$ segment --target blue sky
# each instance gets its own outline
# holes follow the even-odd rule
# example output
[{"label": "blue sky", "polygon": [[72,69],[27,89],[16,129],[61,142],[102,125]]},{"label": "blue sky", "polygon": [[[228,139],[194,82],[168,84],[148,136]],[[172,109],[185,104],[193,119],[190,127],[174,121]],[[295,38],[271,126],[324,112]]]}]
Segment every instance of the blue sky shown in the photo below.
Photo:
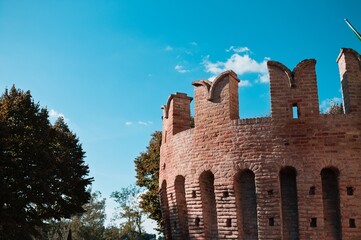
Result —
[{"label": "blue sky", "polygon": [[[24,90],[30,90],[35,100],[50,111],[52,117],[63,115],[71,128],[78,136],[86,153],[86,160],[90,168],[90,175],[95,178],[92,189],[101,191],[104,197],[109,198],[110,193],[135,182],[134,158],[146,148],[152,132],[161,129],[161,105],[165,104],[169,94],[179,91],[193,96],[192,80],[211,78],[222,71],[231,68],[237,72],[242,84],[239,89],[240,97],[240,114],[242,118],[268,115],[270,106],[268,77],[265,64],[268,59],[276,60],[293,69],[297,63],[306,58],[315,58],[318,77],[319,99],[323,109],[328,99],[341,98],[338,69],[335,61],[341,47],[353,48],[361,54],[361,43],[344,22],[345,17],[361,32],[360,0],[252,1],[169,1],[136,1],[132,0],[114,1],[54,1],[0,0],[0,90],[13,85]],[[108,214],[114,204],[109,201]]]}]

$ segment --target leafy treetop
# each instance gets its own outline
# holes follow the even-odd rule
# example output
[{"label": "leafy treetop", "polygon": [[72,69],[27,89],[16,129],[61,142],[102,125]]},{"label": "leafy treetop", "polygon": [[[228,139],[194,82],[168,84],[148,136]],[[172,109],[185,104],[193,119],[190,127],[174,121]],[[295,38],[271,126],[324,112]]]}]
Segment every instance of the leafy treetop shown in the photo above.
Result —
[{"label": "leafy treetop", "polygon": [[6,89],[0,100],[0,176],[1,180],[0,185],[0,239],[30,239],[38,234],[37,229],[42,226],[45,220],[52,219],[68,218],[74,214],[84,212],[82,205],[88,202],[90,195],[86,190],[87,186],[91,184],[92,179],[87,176],[89,171],[88,167],[84,162],[84,152],[75,134],[70,131],[63,118],[59,118],[52,126],[49,121],[47,109],[40,107],[39,103],[35,103],[29,91],[24,91],[17,89],[13,86],[10,91]]}]

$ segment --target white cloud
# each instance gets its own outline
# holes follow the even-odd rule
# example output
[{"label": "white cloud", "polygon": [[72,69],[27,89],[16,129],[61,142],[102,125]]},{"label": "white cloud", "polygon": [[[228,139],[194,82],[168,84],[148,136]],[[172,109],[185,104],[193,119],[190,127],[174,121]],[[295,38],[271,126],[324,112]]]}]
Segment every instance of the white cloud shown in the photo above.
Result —
[{"label": "white cloud", "polygon": [[189,50],[185,49],[187,50],[184,50],[184,53],[188,55],[193,55],[193,52]]},{"label": "white cloud", "polygon": [[180,73],[186,73],[190,71],[188,70],[183,68],[185,67],[181,65],[176,65],[175,68],[176,71]]},{"label": "white cloud", "polygon": [[198,43],[194,41],[190,43],[192,46],[197,46],[198,44]]},{"label": "white cloud", "polygon": [[247,47],[240,47],[230,46],[227,50],[226,48],[226,52],[228,52],[232,51],[236,53],[250,52],[250,49]]},{"label": "white cloud", "polygon": [[[269,58],[264,58],[264,61],[258,62],[250,57],[248,53],[242,55],[238,53],[234,53],[224,62],[220,61],[214,62],[210,61],[210,55],[206,56],[203,60],[203,64],[205,68],[205,71],[210,73],[214,76],[211,76],[209,80],[214,79],[215,75],[217,75],[227,70],[232,70],[240,76],[245,74],[252,73],[258,74],[258,78],[254,81],[257,83],[268,83],[269,81],[268,69],[266,64]],[[244,50],[250,51],[244,46]],[[246,85],[249,86],[251,85]]]},{"label": "white cloud", "polygon": [[165,51],[172,51],[174,49],[169,45],[168,44],[165,48]]},{"label": "white cloud", "polygon": [[251,82],[248,80],[240,80],[239,84],[237,85],[240,87],[248,87],[252,86]]},{"label": "white cloud", "polygon": [[126,121],[125,124],[126,126],[130,126],[135,124],[144,126],[148,126],[154,123],[151,121],[135,121],[137,122],[130,121]]},{"label": "white cloud", "polygon": [[214,81],[217,76],[215,75],[212,76],[207,79],[212,82]]},{"label": "white cloud", "polygon": [[147,126],[153,124],[153,122],[151,121],[138,121],[137,123],[140,125]]},{"label": "white cloud", "polygon": [[49,113],[49,117],[51,122],[55,122],[59,117],[62,117],[63,118],[65,122],[69,122],[69,119],[64,116],[64,114],[60,113],[53,109],[50,109]]},{"label": "white cloud", "polygon": [[340,104],[342,103],[342,99],[338,97],[333,97],[335,98],[327,99],[323,100],[320,105],[320,109],[322,113],[323,113],[327,112],[331,105],[331,104],[335,103],[333,104]]},{"label": "white cloud", "polygon": [[258,79],[257,82],[264,83],[269,83],[270,81],[269,73],[267,71],[266,73],[260,74]]}]

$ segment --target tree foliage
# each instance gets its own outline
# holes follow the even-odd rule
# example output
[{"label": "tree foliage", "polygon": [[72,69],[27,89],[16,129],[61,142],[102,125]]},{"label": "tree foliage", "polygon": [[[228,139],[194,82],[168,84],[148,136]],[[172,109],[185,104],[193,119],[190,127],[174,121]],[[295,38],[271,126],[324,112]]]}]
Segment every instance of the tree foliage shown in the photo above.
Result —
[{"label": "tree foliage", "polygon": [[330,106],[326,112],[326,114],[332,114],[330,115],[338,114],[342,114],[344,113],[343,104],[341,103],[339,104],[333,101],[331,101],[330,104]]},{"label": "tree foliage", "polygon": [[159,173],[160,151],[161,142],[162,138],[162,134],[160,131],[156,131],[151,135],[151,139],[148,146],[146,151],[141,153],[138,157],[134,160],[136,168],[136,176],[137,180],[136,184],[147,189],[147,191],[141,195],[141,199],[140,206],[149,217],[157,222],[159,232],[163,232],[163,224],[160,203],[158,192],[159,184]]},{"label": "tree foliage", "polygon": [[112,192],[111,196],[119,205],[118,211],[115,216],[116,220],[117,219],[123,220],[121,224],[121,228],[122,232],[121,233],[122,237],[132,239],[136,239],[142,235],[143,231],[142,225],[144,212],[139,208],[139,199],[141,188],[133,185],[129,186],[118,191]]},{"label": "tree foliage", "polygon": [[91,240],[98,240],[103,238],[104,230],[104,225],[106,217],[105,210],[105,203],[106,199],[104,198],[101,199],[101,193],[97,191],[93,193],[89,203],[85,204],[84,207],[85,212],[80,216],[76,216],[72,218],[74,224],[72,226],[72,232],[77,231],[80,238],[78,239]]},{"label": "tree foliage", "polygon": [[101,197],[101,193],[98,191],[91,193],[91,198],[89,203],[83,205],[85,212],[82,214],[75,215],[70,219],[53,220],[49,221],[43,229],[43,236],[38,238],[38,240],[42,239],[49,240],[66,239],[71,231],[72,240],[102,240],[105,229],[104,224],[106,218],[105,209],[105,203],[106,199]]},{"label": "tree foliage", "polygon": [[84,212],[82,205],[88,201],[90,197],[85,188],[91,183],[92,179],[87,177],[88,167],[84,162],[84,152],[75,134],[70,131],[64,120],[60,117],[53,126],[48,119],[48,112],[45,108],[41,108],[39,104],[34,102],[29,91],[24,92],[13,87],[8,91],[7,89],[0,99],[0,175],[1,180],[0,185],[0,239],[30,239],[38,234],[37,229],[42,226],[45,220],[52,219],[68,218],[74,214]]}]

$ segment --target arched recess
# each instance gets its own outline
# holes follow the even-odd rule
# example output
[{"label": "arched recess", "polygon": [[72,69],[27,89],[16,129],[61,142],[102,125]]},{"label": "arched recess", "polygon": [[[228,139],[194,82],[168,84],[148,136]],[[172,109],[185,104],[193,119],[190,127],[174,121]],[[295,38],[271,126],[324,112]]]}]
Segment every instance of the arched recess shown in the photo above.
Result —
[{"label": "arched recess", "polygon": [[258,239],[258,233],[257,210],[256,188],[255,183],[255,174],[251,170],[247,169],[243,170],[237,172],[234,178],[234,185],[236,200],[237,211],[238,233],[239,231],[238,239]]},{"label": "arched recess", "polygon": [[282,168],[279,173],[281,194],[282,228],[282,232],[283,240],[299,240],[299,221],[298,208],[297,187],[297,183],[296,179],[297,173],[295,168],[289,166],[285,166],[287,167]]},{"label": "arched recess", "polygon": [[187,215],[188,217],[187,210],[187,206],[185,194],[185,179],[182,175],[178,175],[175,180],[175,185],[174,183],[175,188],[176,200],[176,204],[178,215],[179,227],[180,227],[179,231],[181,238],[185,240],[189,239],[188,224]]},{"label": "arched recess", "polygon": [[332,167],[328,167],[321,170],[322,187],[323,205],[324,223],[324,227],[326,239],[332,239],[337,240],[341,239],[342,234],[341,233],[341,226],[340,207],[339,184],[339,169]]},{"label": "arched recess", "polygon": [[205,239],[210,240],[214,239],[218,239],[218,232],[217,217],[216,204],[214,186],[214,174],[210,171],[206,171],[201,174],[199,179],[202,205],[204,224]]},{"label": "arched recess", "polygon": [[160,195],[162,215],[163,215],[165,231],[166,239],[172,239],[171,232],[170,215],[168,199],[167,194],[167,185],[166,180],[163,180],[160,191]]}]

